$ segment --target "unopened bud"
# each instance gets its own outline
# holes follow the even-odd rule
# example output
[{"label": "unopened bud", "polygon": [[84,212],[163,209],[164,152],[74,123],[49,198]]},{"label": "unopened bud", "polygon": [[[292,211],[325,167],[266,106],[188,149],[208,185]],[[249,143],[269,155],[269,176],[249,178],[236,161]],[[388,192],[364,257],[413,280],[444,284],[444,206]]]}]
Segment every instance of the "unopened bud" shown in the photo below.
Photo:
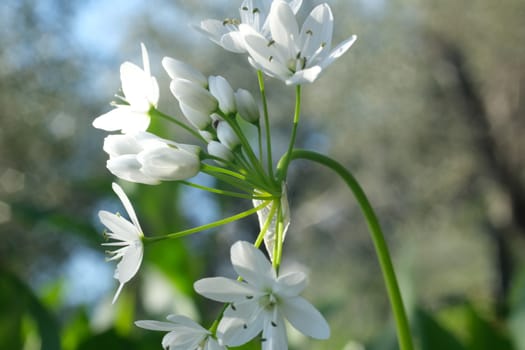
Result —
[{"label": "unopened bud", "polygon": [[258,107],[251,93],[244,89],[238,89],[235,93],[235,97],[237,109],[238,113],[242,118],[251,123],[255,123],[259,120],[260,116]]}]

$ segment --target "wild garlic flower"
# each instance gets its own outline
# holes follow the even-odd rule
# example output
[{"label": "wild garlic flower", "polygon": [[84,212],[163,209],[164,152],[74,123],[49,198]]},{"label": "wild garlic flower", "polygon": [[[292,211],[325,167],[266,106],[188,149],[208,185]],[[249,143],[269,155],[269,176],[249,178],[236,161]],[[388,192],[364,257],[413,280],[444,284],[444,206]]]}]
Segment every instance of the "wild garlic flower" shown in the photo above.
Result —
[{"label": "wild garlic flower", "polygon": [[314,82],[323,70],[347,51],[356,40],[357,36],[353,35],[338,45],[335,49],[331,50],[331,44],[333,32],[333,14],[328,4],[324,3],[314,8],[305,21],[300,31],[292,7],[284,0],[275,0],[272,4],[268,18],[271,39],[261,34],[248,25],[240,24],[239,29],[244,40],[245,47],[250,56],[250,61],[256,68],[260,69],[270,76],[283,80],[287,85],[294,85]]},{"label": "wild garlic flower", "polygon": [[107,162],[107,169],[116,176],[127,181],[148,184],[157,184],[163,181],[175,181],[187,179],[197,175],[200,170],[199,146],[181,144],[168,140],[163,139],[147,132],[137,132],[120,135],[110,135],[105,138],[103,150],[111,156]]},{"label": "wild garlic flower", "polygon": [[120,75],[123,94],[121,98],[123,103],[114,103],[114,109],[96,118],[93,122],[93,127],[108,131],[121,131],[125,133],[137,131],[144,131],[148,128],[150,121],[148,113],[151,108],[156,108],[159,100],[159,88],[156,79],[151,75],[150,68],[149,58],[145,45],[141,44],[144,69],[130,62],[124,62],[120,67]]},{"label": "wild garlic flower", "polygon": [[[265,37],[269,38],[268,13],[273,0],[244,0],[239,9],[240,19],[228,18],[224,20],[208,19],[201,21],[200,25],[196,28],[206,35],[209,39],[225,49],[232,52],[239,53],[243,53],[247,51],[244,45],[244,41],[239,31],[239,24],[249,25],[255,31]],[[288,3],[295,14],[302,6],[302,0],[290,0]]]},{"label": "wild garlic flower", "polygon": [[143,258],[143,244],[142,240],[144,236],[135,212],[126,194],[118,184],[113,183],[112,188],[121,201],[131,221],[130,222],[119,215],[102,210],[98,214],[101,221],[109,230],[106,234],[109,239],[115,240],[115,242],[101,244],[107,246],[117,247],[118,249],[108,252],[111,256],[109,260],[116,260],[121,259],[117,266],[113,277],[118,280],[120,284],[114,297],[112,302],[115,303],[122,290],[125,283],[132,279],[139,269]]},{"label": "wild garlic flower", "polygon": [[221,277],[205,278],[195,282],[194,287],[198,293],[210,299],[229,304],[224,313],[217,330],[217,334],[227,346],[239,346],[249,341],[262,331],[262,350],[287,350],[288,346],[285,324],[285,319],[289,321],[292,326],[304,334],[319,339],[327,339],[330,334],[329,326],[324,318],[316,308],[299,295],[307,285],[307,278],[304,273],[296,272],[278,275],[263,253],[248,242],[238,241],[231,247],[231,261],[236,272],[243,280],[242,282]]},{"label": "wild garlic flower", "polygon": [[162,348],[170,350],[225,350],[226,348],[220,344],[212,335],[210,331],[204,328],[187,317],[179,315],[170,315],[166,318],[171,322],[164,322],[152,320],[146,320],[136,321],[135,324],[139,327],[150,330],[163,331],[169,331],[162,339]]}]

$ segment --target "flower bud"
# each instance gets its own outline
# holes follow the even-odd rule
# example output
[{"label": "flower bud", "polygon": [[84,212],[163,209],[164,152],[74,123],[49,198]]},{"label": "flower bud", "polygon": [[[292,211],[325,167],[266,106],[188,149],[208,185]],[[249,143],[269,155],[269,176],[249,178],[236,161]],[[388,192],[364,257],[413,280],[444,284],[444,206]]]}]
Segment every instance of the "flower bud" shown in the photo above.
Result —
[{"label": "flower bud", "polygon": [[209,82],[209,90],[212,95],[216,98],[218,102],[219,108],[223,113],[227,115],[236,112],[235,99],[233,90],[231,86],[228,81],[224,78],[220,76],[210,76],[208,80]]},{"label": "flower bud", "polygon": [[220,142],[228,148],[228,149],[233,150],[240,144],[240,140],[238,136],[227,122],[223,121],[219,121],[217,128],[217,136]]},{"label": "flower bud", "polygon": [[205,141],[209,143],[210,142],[213,140],[214,140],[214,136],[211,132],[204,130],[200,130],[199,132],[201,136],[205,139]]},{"label": "flower bud", "polygon": [[251,123],[256,123],[259,119],[260,116],[258,107],[251,93],[244,89],[238,89],[235,93],[235,97],[237,109],[238,113],[242,118]]},{"label": "flower bud", "polygon": [[137,155],[137,159],[142,165],[142,171],[145,175],[153,177],[161,180],[174,181],[187,179],[197,175],[200,170],[200,160],[198,156],[186,150],[174,148],[170,146],[162,147],[147,149]]},{"label": "flower bud", "polygon": [[195,127],[200,130],[205,129],[211,122],[210,116],[206,113],[192,108],[182,102],[179,102],[179,106],[182,112],[188,121]]},{"label": "flower bud", "polygon": [[211,141],[208,145],[207,150],[208,148],[208,153],[213,156],[220,158],[226,161],[230,161],[233,160],[233,154],[226,146],[221,143],[217,141]]},{"label": "flower bud", "polygon": [[205,88],[207,87],[208,82],[205,76],[200,72],[196,69],[190,65],[184,62],[174,59],[170,57],[164,57],[162,60],[162,64],[164,68],[172,80],[181,79],[188,80],[192,82]]},{"label": "flower bud", "polygon": [[171,82],[170,89],[173,94],[179,101],[181,103],[195,110],[208,115],[215,111],[218,107],[218,103],[215,97],[207,90],[201,86],[188,80],[180,79],[176,79]]}]

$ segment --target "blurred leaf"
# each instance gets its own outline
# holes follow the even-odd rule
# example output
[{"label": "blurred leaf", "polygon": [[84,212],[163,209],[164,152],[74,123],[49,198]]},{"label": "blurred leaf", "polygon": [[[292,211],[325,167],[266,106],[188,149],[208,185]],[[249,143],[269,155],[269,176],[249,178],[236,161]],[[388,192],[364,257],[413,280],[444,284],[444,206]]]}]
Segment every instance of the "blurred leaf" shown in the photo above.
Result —
[{"label": "blurred leaf", "polygon": [[504,328],[503,324],[496,320],[487,320],[478,313],[470,303],[466,302],[459,305],[456,305],[440,311],[438,319],[449,329],[455,332],[458,337],[466,344],[466,349],[473,350],[491,350],[495,349],[502,350],[513,349],[512,344]]},{"label": "blurred leaf", "polygon": [[422,350],[440,350],[444,349],[451,350],[464,350],[465,348],[456,337],[439,324],[432,315],[420,308],[416,309],[415,325],[417,328],[417,333],[420,344]]},{"label": "blurred leaf", "polygon": [[525,273],[525,265],[518,272],[513,283],[509,300],[510,313],[509,318],[509,328],[517,349],[525,349]]},{"label": "blurred leaf", "polygon": [[79,343],[90,336],[91,332],[89,322],[89,316],[84,308],[78,308],[74,314],[68,319],[68,322],[64,326],[62,332],[62,344],[64,350],[72,350],[76,349]]},{"label": "blurred leaf", "polygon": [[94,350],[117,349],[135,350],[139,348],[132,341],[128,339],[118,335],[113,328],[107,331],[89,338],[80,345],[77,350]]},{"label": "blurred leaf", "polygon": [[42,350],[56,350],[61,349],[58,325],[53,317],[34,294],[31,289],[14,275],[0,267],[0,303],[2,310],[8,310],[8,312],[3,311],[0,317],[1,328],[0,335],[0,339],[6,341],[6,343],[2,342],[2,347],[6,344],[12,343],[13,347],[9,346],[5,349],[17,349],[21,347],[15,344],[20,344],[21,340],[16,336],[20,334],[20,319],[22,314],[29,313],[36,323],[40,337]]}]

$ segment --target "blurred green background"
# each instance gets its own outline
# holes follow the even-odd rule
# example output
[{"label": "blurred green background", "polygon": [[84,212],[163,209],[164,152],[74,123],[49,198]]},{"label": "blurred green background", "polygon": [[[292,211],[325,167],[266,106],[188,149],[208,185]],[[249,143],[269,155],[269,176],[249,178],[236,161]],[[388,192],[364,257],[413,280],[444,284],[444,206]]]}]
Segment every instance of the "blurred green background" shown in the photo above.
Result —
[{"label": "blurred green background", "polygon": [[[357,33],[359,41],[314,84],[304,88],[304,107],[297,145],[328,154],[350,168],[369,195],[387,235],[419,349],[525,349],[525,117],[525,2],[521,0],[426,1],[420,0],[329,0],[335,15],[335,42]],[[201,19],[234,17],[240,1],[128,0],[101,1],[33,0],[2,0],[0,10],[0,348],[17,350],[160,349],[161,334],[135,328],[134,319],[161,319],[171,313],[183,313],[209,324],[219,306],[194,295],[192,281],[205,276],[232,274],[228,254],[229,246],[238,239],[253,239],[257,229],[255,217],[215,230],[146,249],[144,265],[114,306],[109,303],[118,284],[112,278],[114,264],[104,262],[102,228],[97,218],[98,209],[122,210],[113,192],[102,144],[105,133],[91,128],[92,119],[110,109],[109,103],[120,87],[119,66],[125,59],[140,64],[140,41],[148,47],[153,70],[161,86],[160,110],[179,115],[159,60],[166,55],[190,62],[207,75],[223,75],[237,88],[256,90],[256,78],[244,57],[226,52],[187,27]],[[291,169],[288,183],[293,222],[285,246],[285,265],[309,271],[310,285],[305,294],[326,316],[334,333],[329,341],[312,341],[292,332],[290,349],[396,349],[393,327],[384,286],[366,226],[352,197],[335,175],[312,164],[298,161]],[[146,234],[161,234],[212,221],[249,207],[248,201],[228,201],[169,183],[156,186],[125,184]],[[294,89],[286,89],[280,81],[267,80],[276,157],[283,153],[290,130]],[[152,128],[179,141],[192,142],[155,121]],[[299,16],[303,18],[318,1],[305,1]]]}]

